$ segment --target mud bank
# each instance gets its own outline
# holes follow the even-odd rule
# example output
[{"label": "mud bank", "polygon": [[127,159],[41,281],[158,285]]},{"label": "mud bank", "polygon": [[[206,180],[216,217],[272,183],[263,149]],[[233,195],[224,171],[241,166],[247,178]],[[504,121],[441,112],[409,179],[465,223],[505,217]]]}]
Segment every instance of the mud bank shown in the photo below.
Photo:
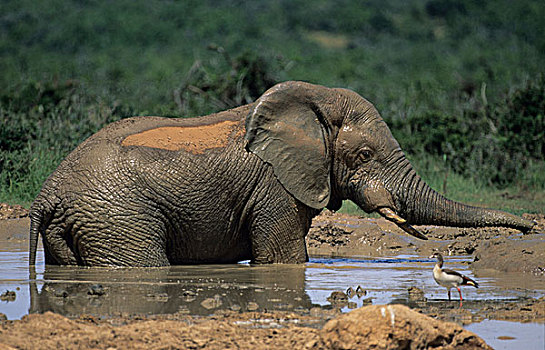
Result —
[{"label": "mud bank", "polygon": [[420,240],[408,235],[394,224],[382,218],[363,218],[325,211],[314,219],[312,227],[307,237],[308,252],[312,256],[333,256],[338,257],[361,256],[394,256],[402,254],[414,254],[427,257],[435,250],[442,252],[444,256],[457,255],[470,255],[474,257],[470,267],[475,271],[482,270],[495,270],[501,272],[521,272],[545,276],[545,214],[524,214],[523,216],[537,223],[530,232],[523,234],[518,230],[498,227],[490,228],[458,228],[434,226],[418,226],[430,240]]},{"label": "mud bank", "polygon": [[361,308],[350,313],[337,316],[318,329],[311,326],[319,320],[314,316],[304,316],[291,313],[239,313],[229,312],[205,318],[198,318],[175,314],[168,317],[152,317],[142,320],[124,318],[120,319],[101,320],[85,317],[74,320],[52,313],[25,316],[21,321],[3,321],[0,325],[0,344],[3,348],[40,349],[62,348],[67,349],[144,349],[184,348],[189,349],[227,349],[231,348],[248,349],[266,348],[321,349],[394,348],[463,349],[491,349],[481,338],[454,323],[439,321],[400,305],[374,305]]}]

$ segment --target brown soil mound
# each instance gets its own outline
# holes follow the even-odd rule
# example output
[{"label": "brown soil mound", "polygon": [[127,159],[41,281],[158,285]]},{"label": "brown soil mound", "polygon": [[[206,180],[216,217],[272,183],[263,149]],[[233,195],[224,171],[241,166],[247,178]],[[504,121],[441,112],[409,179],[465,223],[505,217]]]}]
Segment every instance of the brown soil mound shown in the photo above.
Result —
[{"label": "brown soil mound", "polygon": [[155,319],[131,320],[121,323],[98,321],[92,318],[72,320],[50,312],[25,316],[19,321],[1,321],[0,326],[0,348],[37,349],[177,349],[288,349],[351,349],[374,348],[432,348],[436,349],[447,348],[490,348],[479,337],[455,324],[436,320],[399,305],[377,305],[362,308],[336,318],[327,323],[321,331],[303,324],[310,321],[289,313],[230,313],[207,318],[183,316],[178,319]]},{"label": "brown soil mound", "polygon": [[298,344],[297,348],[316,338],[317,330],[307,327],[300,327],[288,324],[281,327],[277,324],[272,325],[262,322],[261,328],[253,327],[251,321],[224,319],[210,319],[202,320],[189,318],[185,321],[171,320],[143,320],[120,326],[108,324],[96,324],[89,321],[74,321],[52,312],[26,316],[20,321],[5,321],[0,328],[0,348],[11,347],[22,349],[184,349],[224,349],[239,348],[246,349],[269,348],[287,348]]},{"label": "brown soil mound", "polygon": [[492,349],[485,342],[474,334],[453,323],[439,321],[418,313],[403,305],[374,305],[362,308],[336,318],[328,322],[323,328],[320,334],[322,341],[326,349],[472,349]]},{"label": "brown soil mound", "polygon": [[471,267],[475,269],[490,269],[502,272],[518,272],[529,273],[539,276],[545,276],[545,215],[541,214],[523,214],[524,218],[535,221],[535,225],[531,231],[525,235],[518,234],[513,236],[505,235],[503,231],[498,231],[498,234],[480,242],[474,244],[475,249],[474,260]]}]

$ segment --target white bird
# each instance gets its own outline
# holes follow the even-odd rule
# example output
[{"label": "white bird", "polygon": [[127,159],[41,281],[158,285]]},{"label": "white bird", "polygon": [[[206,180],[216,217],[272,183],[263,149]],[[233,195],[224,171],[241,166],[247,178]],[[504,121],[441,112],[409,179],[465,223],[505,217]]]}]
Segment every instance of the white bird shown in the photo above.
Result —
[{"label": "white bird", "polygon": [[468,285],[473,286],[478,289],[478,283],[472,279],[461,274],[455,271],[447,269],[442,269],[443,263],[443,258],[441,254],[436,252],[428,258],[436,258],[437,262],[433,270],[433,276],[435,281],[440,285],[447,288],[449,301],[451,300],[450,289],[454,287],[458,290],[460,297],[460,307],[462,307],[462,294],[459,286]]}]

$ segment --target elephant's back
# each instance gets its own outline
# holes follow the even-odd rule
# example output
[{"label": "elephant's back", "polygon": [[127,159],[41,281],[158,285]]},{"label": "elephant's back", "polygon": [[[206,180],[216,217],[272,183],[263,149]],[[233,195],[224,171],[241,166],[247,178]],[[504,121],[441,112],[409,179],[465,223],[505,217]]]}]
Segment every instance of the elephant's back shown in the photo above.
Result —
[{"label": "elephant's back", "polygon": [[82,148],[91,143],[104,143],[116,145],[123,147],[137,146],[171,150],[175,150],[212,147],[220,145],[232,131],[244,133],[244,120],[253,105],[246,105],[237,108],[205,116],[190,118],[172,118],[149,116],[126,118],[108,125],[82,143]]},{"label": "elephant's back", "polygon": [[116,181],[116,178],[128,178],[152,166],[174,166],[197,157],[214,158],[224,153],[227,146],[243,149],[244,126],[245,118],[252,105],[247,105],[238,108],[202,117],[189,118],[133,117],[120,120],[106,126],[83,142],[63,160],[44,185],[44,187],[57,188],[68,191],[79,191],[85,188],[90,188]]},{"label": "elephant's back", "polygon": [[184,157],[184,154],[193,155],[199,155],[222,148],[234,143],[240,143],[245,133],[244,121],[252,105],[247,105],[233,109],[202,117],[188,118],[172,118],[149,116],[126,118],[108,125],[84,141],[62,162],[57,171],[82,170],[89,168],[116,166],[121,163],[144,158],[165,158]]}]

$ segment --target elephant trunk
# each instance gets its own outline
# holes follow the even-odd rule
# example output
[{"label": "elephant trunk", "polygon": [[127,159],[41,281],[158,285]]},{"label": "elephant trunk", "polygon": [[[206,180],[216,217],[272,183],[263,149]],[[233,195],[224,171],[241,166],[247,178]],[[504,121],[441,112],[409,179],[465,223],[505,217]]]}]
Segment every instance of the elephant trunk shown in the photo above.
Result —
[{"label": "elephant trunk", "polygon": [[399,198],[399,215],[412,224],[426,224],[461,227],[476,227],[497,226],[513,228],[526,232],[532,228],[534,224],[533,222],[500,210],[489,209],[467,205],[454,201],[448,199],[429,187],[414,171],[411,167],[404,178],[409,180],[402,186],[405,190],[397,192],[402,194]]}]

